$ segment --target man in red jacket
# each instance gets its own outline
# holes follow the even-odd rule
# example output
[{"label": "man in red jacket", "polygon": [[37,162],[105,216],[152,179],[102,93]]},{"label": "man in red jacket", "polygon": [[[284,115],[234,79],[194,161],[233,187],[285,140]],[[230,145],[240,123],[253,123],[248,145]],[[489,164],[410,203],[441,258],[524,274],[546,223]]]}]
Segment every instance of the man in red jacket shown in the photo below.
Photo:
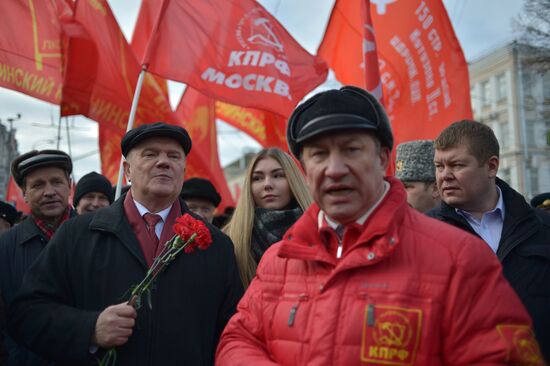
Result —
[{"label": "man in red jacket", "polygon": [[223,333],[216,355],[216,365],[355,365],[370,364],[393,365],[443,365],[502,364],[543,365],[526,310],[504,278],[498,261],[485,244],[474,236],[425,216],[408,206],[403,185],[394,177],[384,177],[393,145],[393,138],[386,113],[374,97],[362,89],[347,86],[317,94],[298,107],[289,120],[287,135],[290,150],[300,160],[306,175],[306,180],[315,202],[285,235],[282,241],[267,250],[258,268],[257,274]]}]

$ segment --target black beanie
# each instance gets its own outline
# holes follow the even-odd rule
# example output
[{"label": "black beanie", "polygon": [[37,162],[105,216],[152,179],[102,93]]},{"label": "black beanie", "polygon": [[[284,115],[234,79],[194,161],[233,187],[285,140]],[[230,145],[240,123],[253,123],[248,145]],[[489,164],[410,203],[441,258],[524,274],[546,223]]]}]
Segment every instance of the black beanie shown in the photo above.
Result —
[{"label": "black beanie", "polygon": [[108,199],[110,204],[114,201],[114,196],[113,189],[109,180],[104,176],[95,172],[91,172],[83,176],[79,181],[76,187],[73,203],[74,207],[78,206],[79,201],[85,194],[93,192],[98,192],[106,195]]},{"label": "black beanie", "polygon": [[216,208],[221,201],[221,197],[213,185],[208,179],[200,178],[192,178],[187,180],[183,184],[182,190],[180,195],[184,200],[188,198],[199,198],[207,200],[211,202]]}]

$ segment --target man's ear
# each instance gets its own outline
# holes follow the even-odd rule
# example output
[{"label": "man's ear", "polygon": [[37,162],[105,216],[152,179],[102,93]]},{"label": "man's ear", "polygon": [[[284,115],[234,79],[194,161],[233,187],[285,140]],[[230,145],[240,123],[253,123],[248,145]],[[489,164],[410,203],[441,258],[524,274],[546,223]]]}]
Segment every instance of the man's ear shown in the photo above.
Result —
[{"label": "man's ear", "polygon": [[384,146],[383,145],[380,149],[380,154],[379,154],[381,161],[382,166],[383,166],[385,171],[387,171],[391,157],[391,152],[389,148]]},{"label": "man's ear", "polygon": [[126,161],[128,160],[123,160],[123,168],[125,177],[128,182],[131,182],[130,173],[131,169],[130,164]]},{"label": "man's ear", "polygon": [[486,163],[488,170],[488,177],[490,178],[494,178],[497,176],[499,165],[499,157],[495,155],[489,158]]},{"label": "man's ear", "polygon": [[431,195],[432,199],[435,199],[439,197],[439,192],[436,181],[435,183],[434,181],[432,184],[431,182],[431,190],[432,188]]}]

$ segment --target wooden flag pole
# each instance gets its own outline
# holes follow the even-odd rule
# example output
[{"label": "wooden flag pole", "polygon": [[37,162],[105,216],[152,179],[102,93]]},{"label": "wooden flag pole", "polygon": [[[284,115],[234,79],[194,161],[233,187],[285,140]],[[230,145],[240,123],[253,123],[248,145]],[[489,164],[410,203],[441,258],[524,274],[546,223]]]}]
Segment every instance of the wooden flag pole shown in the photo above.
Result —
[{"label": "wooden flag pole", "polygon": [[[126,132],[130,131],[133,127],[134,122],[140,95],[145,74],[147,67],[144,63],[140,72],[137,83],[135,93],[133,99]],[[120,197],[122,188],[123,166],[124,157],[121,155],[118,177],[115,194],[115,201]]]}]

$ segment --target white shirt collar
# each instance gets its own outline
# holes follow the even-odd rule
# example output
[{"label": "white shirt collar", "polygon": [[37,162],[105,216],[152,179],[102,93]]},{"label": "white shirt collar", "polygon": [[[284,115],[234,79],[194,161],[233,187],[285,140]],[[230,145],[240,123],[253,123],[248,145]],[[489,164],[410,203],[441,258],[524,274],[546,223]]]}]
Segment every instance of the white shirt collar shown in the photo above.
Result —
[{"label": "white shirt collar", "polygon": [[[363,225],[368,218],[371,214],[380,204],[385,197],[388,192],[390,188],[390,184],[386,181],[384,181],[384,190],[382,194],[376,202],[360,217],[356,220],[356,224]],[[320,228],[322,227],[323,217],[331,228],[336,229],[340,224],[328,217],[321,209],[318,216],[318,227]]]},{"label": "white shirt collar", "polygon": [[[144,206],[140,203],[134,199],[133,200],[138,210],[138,213],[139,211],[141,217],[147,213],[149,213],[150,211]],[[173,204],[167,208],[159,212],[152,212],[151,213],[161,216],[163,222],[165,222]]]},{"label": "white shirt collar", "polygon": [[[499,198],[496,205],[493,209],[489,211],[484,213],[485,214],[496,212],[499,214],[501,220],[503,221],[505,216],[505,205],[504,205],[502,192],[499,186],[497,185],[496,184],[497,193],[499,197]],[[472,219],[476,220],[470,212],[456,208],[455,207],[455,211],[459,214],[463,216],[467,216]]]}]

